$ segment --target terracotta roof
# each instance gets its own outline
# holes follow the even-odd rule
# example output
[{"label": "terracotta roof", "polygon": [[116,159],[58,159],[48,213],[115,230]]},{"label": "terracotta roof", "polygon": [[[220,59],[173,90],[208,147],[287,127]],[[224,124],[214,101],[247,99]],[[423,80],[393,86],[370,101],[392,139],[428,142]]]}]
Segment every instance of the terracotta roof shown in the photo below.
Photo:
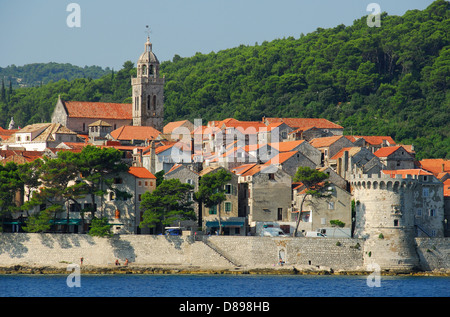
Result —
[{"label": "terracotta roof", "polygon": [[220,127],[224,124],[229,124],[233,122],[239,122],[239,120],[232,118],[228,118],[220,121],[209,121],[208,123],[208,127],[212,127],[212,126],[216,127]]},{"label": "terracotta roof", "polygon": [[18,131],[20,131],[17,129],[9,130],[3,129],[1,126],[0,128],[0,139],[6,140],[13,134]]},{"label": "terracotta roof", "polygon": [[240,175],[244,173],[256,165],[256,163],[251,163],[253,164],[243,164],[232,169],[231,171],[237,175]]},{"label": "terracotta roof", "polygon": [[331,160],[334,160],[339,158],[343,156],[344,152],[347,151],[349,152],[349,156],[352,156],[359,152],[363,148],[359,147],[345,147],[347,148],[343,148],[332,157]]},{"label": "terracotta roof", "polygon": [[327,137],[317,138],[311,140],[310,143],[313,146],[317,148],[323,147],[327,147],[331,145],[340,139],[344,137],[345,136],[331,136]]},{"label": "terracotta roof", "polygon": [[443,182],[444,186],[444,196],[450,197],[450,179],[447,180]]},{"label": "terracotta roof", "polygon": [[383,147],[378,150],[375,152],[374,153],[375,156],[380,157],[387,157],[389,156],[401,148],[407,152],[409,153],[406,149],[401,146],[394,146],[390,147]]},{"label": "terracotta roof", "polygon": [[298,146],[304,142],[307,142],[304,140],[298,140],[294,141],[289,141],[274,143],[270,143],[269,145],[280,152],[288,152],[293,150]]},{"label": "terracotta roof", "polygon": [[270,169],[274,166],[272,165],[268,165],[259,164],[255,165],[240,175],[241,176],[252,176],[266,169]]},{"label": "terracotta roof", "polygon": [[389,176],[393,177],[396,175],[402,175],[402,178],[406,178],[407,175],[429,175],[429,176],[433,175],[433,174],[421,169],[403,169],[401,170],[383,170],[381,171],[385,174],[391,175]]},{"label": "terracotta roof", "polygon": [[164,126],[163,131],[164,134],[168,134],[172,133],[172,131],[176,128],[181,126],[187,122],[190,122],[187,120],[181,120],[183,121],[170,122],[166,125]]},{"label": "terracotta roof", "polygon": [[142,167],[130,167],[128,172],[138,178],[156,179],[156,177],[149,171],[146,168]]},{"label": "terracotta roof", "polygon": [[420,161],[419,160],[420,167],[434,174],[436,174],[444,172],[450,172],[450,160],[442,159],[424,159]]},{"label": "terracotta roof", "polygon": [[300,128],[309,127],[314,127],[322,129],[343,129],[343,127],[328,120],[323,118],[264,118],[265,122],[269,124],[277,122],[284,122],[289,126],[296,129]]},{"label": "terracotta roof", "polygon": [[367,143],[371,145],[378,145],[383,144],[383,141],[387,141],[390,145],[394,145],[396,144],[392,137],[388,136],[358,136],[354,135],[356,136],[344,136],[352,142],[354,142],[358,139],[363,138],[366,142]]},{"label": "terracotta roof", "polygon": [[264,164],[265,165],[277,164],[281,164],[288,160],[290,158],[294,156],[299,151],[291,151],[289,152],[281,152],[277,155]]},{"label": "terracotta roof", "polygon": [[94,122],[90,124],[89,123],[89,127],[94,126],[102,126],[111,127],[112,125],[102,120],[98,120]]},{"label": "terracotta roof", "polygon": [[62,101],[70,117],[85,118],[119,119],[128,120],[132,120],[132,104],[111,103],[97,102],[64,101]]},{"label": "terracotta roof", "polygon": [[43,157],[44,152],[40,151],[31,151],[17,150],[13,150],[9,149],[11,150],[0,150],[0,157],[6,160],[6,161],[10,160],[17,161],[12,157],[19,157],[24,159],[25,161],[30,162]]},{"label": "terracotta roof", "polygon": [[123,126],[115,130],[110,133],[113,138],[117,140],[140,140],[153,139],[157,137],[161,132],[152,127],[148,126]]}]

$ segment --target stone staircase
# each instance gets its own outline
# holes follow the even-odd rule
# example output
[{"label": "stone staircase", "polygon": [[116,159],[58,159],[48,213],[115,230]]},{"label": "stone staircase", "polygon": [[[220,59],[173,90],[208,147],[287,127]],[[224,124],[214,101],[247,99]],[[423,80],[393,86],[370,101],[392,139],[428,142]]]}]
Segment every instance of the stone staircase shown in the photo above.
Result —
[{"label": "stone staircase", "polygon": [[241,265],[234,259],[232,259],[232,257],[224,252],[225,251],[221,250],[215,245],[209,241],[207,237],[204,237],[201,241],[208,247],[221,257],[231,264],[232,265],[236,267],[241,267]]}]

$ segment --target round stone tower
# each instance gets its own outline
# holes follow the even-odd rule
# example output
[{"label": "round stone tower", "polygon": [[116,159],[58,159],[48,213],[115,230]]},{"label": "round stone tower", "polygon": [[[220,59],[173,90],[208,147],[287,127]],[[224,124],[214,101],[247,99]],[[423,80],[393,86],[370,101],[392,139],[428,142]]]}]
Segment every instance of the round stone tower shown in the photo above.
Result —
[{"label": "round stone tower", "polygon": [[355,199],[356,215],[355,237],[364,238],[364,263],[366,268],[374,264],[380,265],[381,270],[400,271],[415,271],[419,266],[419,258],[416,251],[415,240],[416,232],[414,218],[414,209],[413,205],[415,188],[419,182],[411,177],[403,178],[401,174],[393,178],[389,175],[380,175],[356,175],[351,179],[352,193]]}]

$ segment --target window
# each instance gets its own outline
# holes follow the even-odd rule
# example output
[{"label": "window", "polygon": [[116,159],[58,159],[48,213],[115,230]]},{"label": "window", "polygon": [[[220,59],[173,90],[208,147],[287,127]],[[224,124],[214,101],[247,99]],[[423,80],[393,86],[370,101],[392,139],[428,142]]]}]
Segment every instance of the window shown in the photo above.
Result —
[{"label": "window", "polygon": [[420,207],[418,210],[417,208],[416,215],[418,216],[422,216],[422,210]]},{"label": "window", "polygon": [[21,141],[21,137],[19,136],[17,136],[17,142],[20,142]]},{"label": "window", "polygon": [[330,210],[334,210],[334,202],[328,202],[328,209]]},{"label": "window", "polygon": [[227,184],[226,186],[225,184],[225,194],[230,195],[232,192],[232,186],[231,184]]},{"label": "window", "polygon": [[429,216],[431,217],[436,215],[435,209],[429,209]]},{"label": "window", "polygon": [[217,214],[217,206],[213,206],[209,208],[209,213],[210,215]]},{"label": "window", "polygon": [[138,201],[141,201],[141,194],[139,194],[138,197]]},{"label": "window", "polygon": [[321,224],[324,225],[326,224],[326,218],[321,218]]},{"label": "window", "polygon": [[429,188],[428,187],[424,187],[423,190],[423,197],[429,197]]},{"label": "window", "polygon": [[398,227],[399,223],[398,219],[395,219],[394,222],[394,227]]},{"label": "window", "polygon": [[275,174],[274,173],[270,173],[268,174],[269,180],[275,180]]},{"label": "window", "polygon": [[150,98],[151,98],[149,94],[147,97],[147,110],[150,110]]},{"label": "window", "polygon": [[423,179],[424,182],[427,182],[428,180],[428,176],[424,176]]},{"label": "window", "polygon": [[123,182],[122,178],[118,177],[119,178],[114,178],[114,184],[122,184]]},{"label": "window", "polygon": [[278,208],[277,213],[277,220],[280,221],[282,220],[283,208]]},{"label": "window", "polygon": [[145,181],[144,183],[145,185],[143,186],[148,187],[148,181]]},{"label": "window", "polygon": [[232,203],[230,202],[225,202],[225,212],[229,213],[230,212],[232,211]]},{"label": "window", "polygon": [[138,181],[138,186],[141,187],[142,185],[142,181]]},{"label": "window", "polygon": [[191,179],[187,179],[186,183],[187,181],[187,184],[193,185],[193,180]]}]

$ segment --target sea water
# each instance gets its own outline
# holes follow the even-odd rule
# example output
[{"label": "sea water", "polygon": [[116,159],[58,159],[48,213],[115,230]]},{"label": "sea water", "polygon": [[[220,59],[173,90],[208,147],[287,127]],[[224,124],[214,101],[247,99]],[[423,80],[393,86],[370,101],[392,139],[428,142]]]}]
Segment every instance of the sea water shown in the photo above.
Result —
[{"label": "sea water", "polygon": [[372,283],[367,276],[311,275],[180,275],[141,275],[127,274],[125,275],[81,275],[77,284],[69,280],[68,275],[0,275],[0,297],[173,297],[319,297],[450,297],[450,277],[394,276],[379,276],[379,283]]}]

